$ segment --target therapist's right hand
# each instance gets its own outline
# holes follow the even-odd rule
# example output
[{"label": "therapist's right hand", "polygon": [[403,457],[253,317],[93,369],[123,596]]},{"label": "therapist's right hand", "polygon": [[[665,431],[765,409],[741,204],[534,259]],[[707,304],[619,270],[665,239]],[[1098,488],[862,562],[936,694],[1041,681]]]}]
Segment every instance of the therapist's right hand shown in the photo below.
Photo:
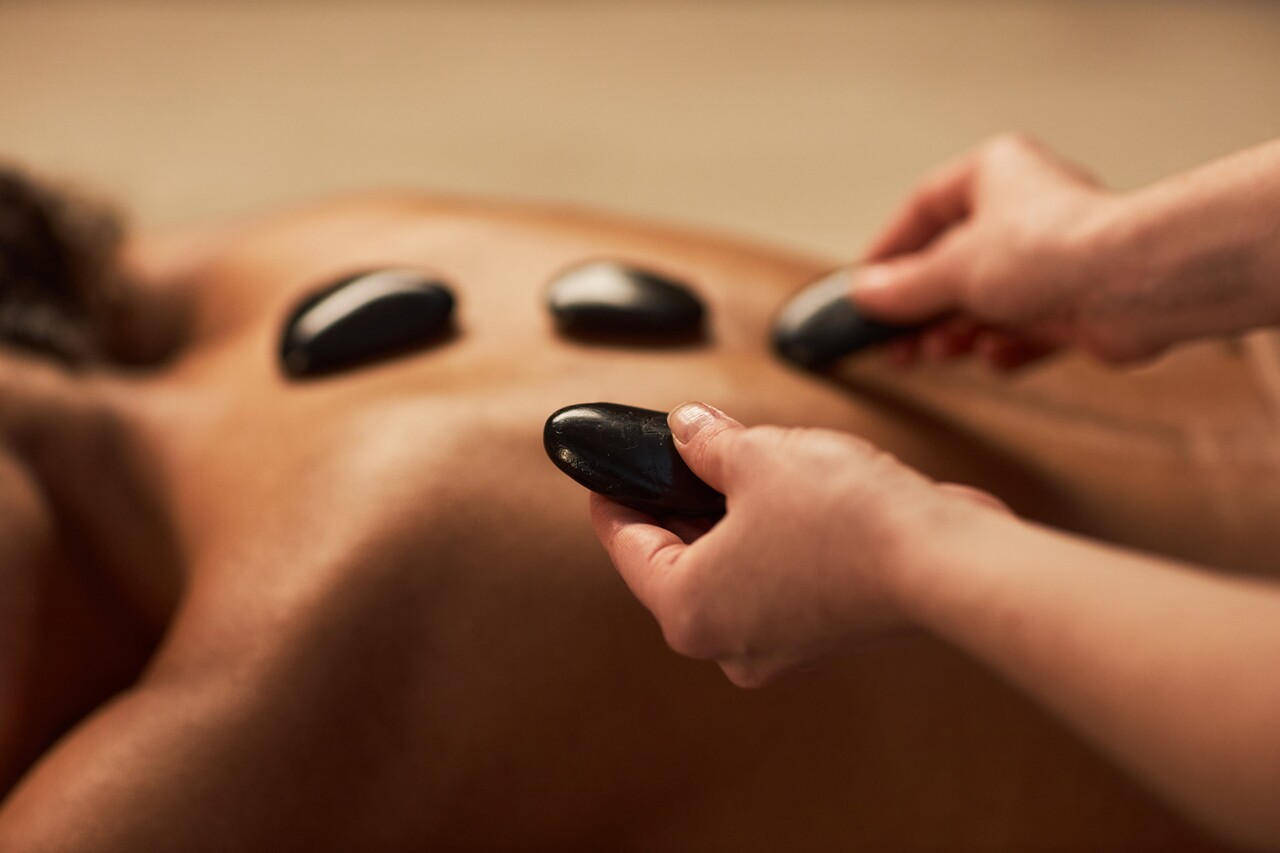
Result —
[{"label": "therapist's right hand", "polygon": [[692,402],[678,407],[668,418],[680,455],[699,477],[726,495],[728,513],[704,534],[689,525],[660,526],[656,519],[593,494],[592,515],[597,535],[632,592],[656,617],[671,648],[684,655],[717,662],[732,682],[743,687],[759,686],[788,670],[805,667],[850,650],[870,637],[913,623],[900,590],[909,573],[936,570],[934,555],[958,531],[969,530],[975,514],[996,513],[1014,523],[998,499],[970,487],[936,483],[863,440],[835,431],[765,426],[747,428],[719,410]]},{"label": "therapist's right hand", "polygon": [[1101,250],[1109,237],[1105,226],[1115,207],[1115,197],[1103,190],[1091,175],[1023,136],[1009,135],[992,140],[924,178],[866,251],[866,264],[854,281],[853,299],[868,315],[887,322],[911,325],[929,322],[922,334],[892,343],[895,359],[907,363],[922,355],[931,360],[977,352],[997,367],[1014,368],[1066,345],[1078,345],[1107,361],[1122,362],[1150,355],[1123,319],[1098,310],[1106,301],[1103,293],[1114,270],[1104,268],[1111,258]]}]

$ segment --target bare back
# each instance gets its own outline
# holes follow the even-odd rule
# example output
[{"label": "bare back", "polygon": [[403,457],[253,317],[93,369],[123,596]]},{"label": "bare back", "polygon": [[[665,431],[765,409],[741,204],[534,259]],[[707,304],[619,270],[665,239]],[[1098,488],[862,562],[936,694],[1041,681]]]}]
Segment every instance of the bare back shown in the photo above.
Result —
[{"label": "bare back", "polygon": [[[1270,401],[1253,363],[1239,347],[1206,344],[1124,377],[1068,360],[1009,382],[969,368],[902,374],[865,359],[822,379],[782,365],[768,350],[768,322],[787,295],[825,269],[822,262],[743,243],[586,215],[394,197],[331,204],[227,229],[178,251],[139,244],[136,259],[151,285],[183,303],[183,345],[151,371],[100,374],[90,380],[116,417],[134,476],[163,521],[172,562],[98,561],[135,623],[164,637],[135,683],[61,739],[0,809],[0,841],[111,848],[415,849],[422,846],[689,849],[1164,847],[1205,843],[1052,721],[974,665],[924,636],[903,635],[759,693],[733,689],[714,667],[676,658],[613,571],[590,531],[584,492],[547,462],[539,440],[544,419],[562,405],[603,400],[663,409],[695,397],[721,406],[745,421],[831,426],[864,435],[936,477],[982,485],[1033,517],[1111,539],[1236,569],[1263,571],[1279,534],[1269,522],[1280,499]],[[318,381],[288,382],[273,362],[281,321],[303,294],[356,269],[420,264],[451,282],[459,298],[457,337],[432,349]],[[711,310],[706,343],[640,350],[558,339],[542,305],[543,287],[559,269],[601,256],[630,261],[691,282]]]}]

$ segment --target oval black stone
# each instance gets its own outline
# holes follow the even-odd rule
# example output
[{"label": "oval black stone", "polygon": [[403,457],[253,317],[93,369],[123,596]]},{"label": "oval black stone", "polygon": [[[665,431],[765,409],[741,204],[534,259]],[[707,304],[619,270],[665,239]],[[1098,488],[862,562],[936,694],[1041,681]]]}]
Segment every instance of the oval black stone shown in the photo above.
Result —
[{"label": "oval black stone", "polygon": [[454,299],[449,287],[418,269],[388,269],[349,276],[305,298],[291,313],[285,325],[279,352],[284,371],[294,377],[333,372],[437,342],[450,332]]},{"label": "oval black stone", "polygon": [[552,461],[566,474],[589,489],[629,507],[657,516],[719,516],[725,513],[725,497],[696,476],[679,455],[663,412],[609,403],[592,403],[565,407],[551,415],[544,427],[544,446]]},{"label": "oval black stone", "polygon": [[570,336],[595,340],[621,338],[688,339],[700,334],[705,311],[702,301],[684,284],[649,271],[609,261],[597,261],[573,268],[555,279],[548,288],[548,305],[560,331]]},{"label": "oval black stone", "polygon": [[852,352],[888,341],[903,335],[919,331],[919,327],[890,325],[863,317],[848,296],[853,270],[845,266],[830,273],[802,290],[786,304],[776,317],[773,328],[774,349],[784,358],[807,369],[819,369]]}]

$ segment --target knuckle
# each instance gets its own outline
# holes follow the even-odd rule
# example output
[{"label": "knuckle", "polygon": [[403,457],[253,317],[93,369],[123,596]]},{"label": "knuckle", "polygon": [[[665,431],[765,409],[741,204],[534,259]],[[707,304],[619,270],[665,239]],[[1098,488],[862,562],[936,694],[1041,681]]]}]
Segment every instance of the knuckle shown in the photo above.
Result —
[{"label": "knuckle", "polygon": [[763,462],[768,458],[772,448],[776,446],[778,427],[766,426],[755,426],[740,431],[735,434],[732,441],[732,453],[725,453],[723,473],[726,477],[735,480],[743,474],[758,470]]},{"label": "knuckle", "polygon": [[781,469],[790,467],[813,452],[816,437],[825,431],[806,427],[765,425],[750,428],[740,434],[738,446],[732,458],[734,469],[732,473],[737,478],[768,472],[776,473]]},{"label": "knuckle", "polygon": [[737,455],[738,464],[758,470],[772,459],[806,460],[834,464],[847,461],[850,455],[871,459],[890,458],[888,454],[870,441],[856,435],[820,428],[804,427],[760,426],[743,433],[741,450]]},{"label": "knuckle", "polygon": [[721,668],[731,683],[740,688],[754,690],[765,686],[773,680],[775,674],[756,663],[738,662],[726,662],[721,664]]},{"label": "knuckle", "polygon": [[660,620],[664,639],[669,647],[678,654],[695,659],[707,659],[713,657],[714,635],[708,611],[704,604],[705,598],[696,582],[686,576],[669,585]]},{"label": "knuckle", "polygon": [[1032,135],[1023,131],[1006,131],[997,135],[992,141],[992,147],[1007,152],[1023,152],[1036,148],[1038,143]]},{"label": "knuckle", "polygon": [[696,612],[685,608],[677,608],[667,614],[661,624],[664,639],[671,650],[683,656],[695,659],[707,659],[713,656],[710,651],[711,646],[703,620]]},{"label": "knuckle", "polygon": [[837,433],[830,433],[831,437],[838,442],[841,450],[845,452],[851,452],[869,458],[878,458],[890,455],[878,446],[863,437],[851,434]]},{"label": "knuckle", "polygon": [[1038,155],[1041,150],[1041,145],[1035,137],[1025,132],[1017,131],[1011,131],[999,134],[990,140],[984,148],[983,153],[987,162],[1005,162],[1017,159],[1024,159],[1029,155]]},{"label": "knuckle", "polygon": [[770,447],[774,446],[785,438],[789,428],[771,425],[764,425],[751,427],[743,431],[739,439],[738,455],[752,455],[766,453]]},{"label": "knuckle", "polygon": [[[642,562],[650,571],[663,575],[669,574],[673,569],[680,552],[680,546],[676,544],[659,544],[654,547],[647,548],[647,552],[642,552]],[[622,531],[617,535],[625,535]]]},{"label": "knuckle", "polygon": [[842,465],[851,461],[871,463],[887,461],[892,458],[887,452],[871,442],[859,436],[831,431],[814,429],[808,432],[807,437],[815,455],[819,460],[832,465]]},{"label": "knuckle", "polygon": [[728,435],[729,431],[721,426],[718,425],[706,428],[700,432],[692,442],[692,449],[696,457],[700,460],[706,460],[714,453],[722,452],[726,450],[730,440]]}]

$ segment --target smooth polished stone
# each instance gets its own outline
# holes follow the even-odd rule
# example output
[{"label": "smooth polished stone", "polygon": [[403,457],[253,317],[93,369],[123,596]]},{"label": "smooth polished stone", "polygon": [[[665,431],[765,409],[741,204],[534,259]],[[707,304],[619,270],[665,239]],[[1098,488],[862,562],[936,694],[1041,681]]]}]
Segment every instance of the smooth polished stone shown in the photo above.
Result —
[{"label": "smooth polished stone", "polygon": [[686,465],[676,449],[664,412],[608,403],[592,403],[565,407],[551,415],[544,426],[544,446],[552,461],[566,474],[589,489],[629,507],[657,516],[689,516],[718,517],[725,512],[725,497],[699,479]]},{"label": "smooth polished stone", "polygon": [[700,333],[705,312],[703,304],[687,285],[649,271],[609,261],[596,261],[572,269],[556,278],[548,287],[548,304],[560,332],[569,336],[599,340],[614,337],[629,341],[638,337],[651,337],[657,344],[662,339],[692,338]]},{"label": "smooth polished stone", "polygon": [[279,355],[286,373],[298,377],[342,370],[376,359],[393,356],[411,348],[428,345],[442,339],[451,330],[454,299],[448,287],[424,271],[412,269],[388,269],[349,276],[305,298],[291,313],[283,332]]},{"label": "smooth polished stone", "polygon": [[848,296],[854,268],[844,267],[832,272],[805,288],[782,308],[775,320],[773,330],[774,348],[782,357],[802,367],[812,370],[820,369],[848,354],[918,331],[918,327],[890,325],[869,319],[861,315]]}]

